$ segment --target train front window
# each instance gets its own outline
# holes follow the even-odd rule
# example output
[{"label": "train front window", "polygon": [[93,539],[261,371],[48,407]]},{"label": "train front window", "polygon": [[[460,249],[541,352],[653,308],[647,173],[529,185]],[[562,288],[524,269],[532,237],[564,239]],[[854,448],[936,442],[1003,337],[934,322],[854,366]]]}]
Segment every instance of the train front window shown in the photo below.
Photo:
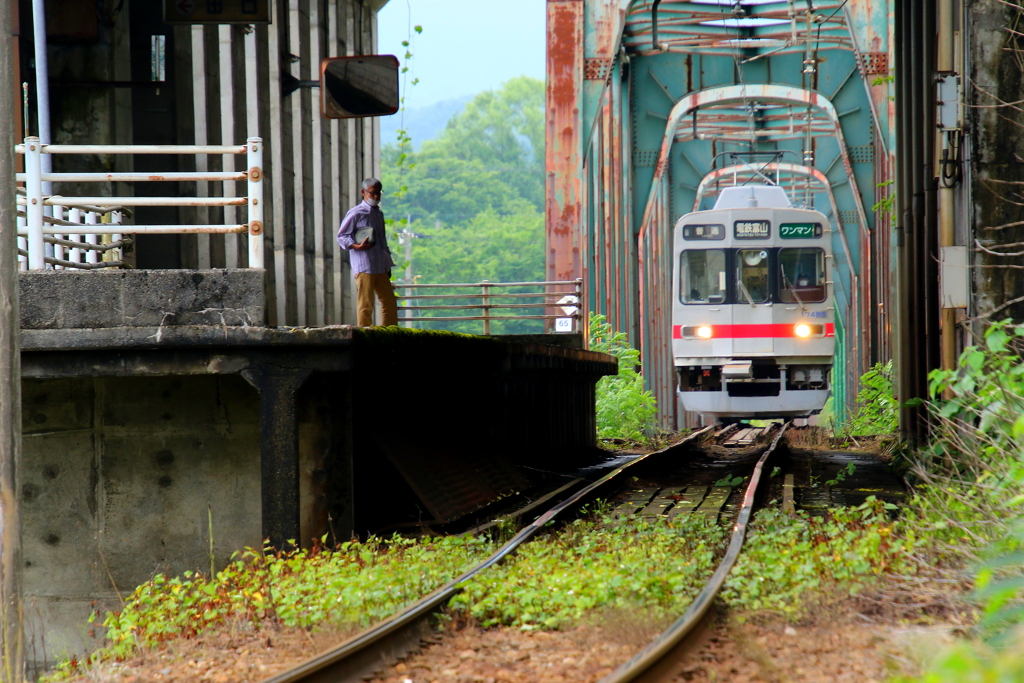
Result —
[{"label": "train front window", "polygon": [[725,302],[726,288],[726,250],[687,250],[680,254],[680,300],[687,304],[721,304]]},{"label": "train front window", "polygon": [[736,297],[739,303],[748,303],[753,304],[767,302],[769,297],[769,251],[765,249],[739,249],[737,253],[737,288]]},{"label": "train front window", "polygon": [[784,248],[779,250],[780,292],[780,300],[784,303],[819,303],[826,301],[825,268],[825,257],[824,250],[819,248]]}]

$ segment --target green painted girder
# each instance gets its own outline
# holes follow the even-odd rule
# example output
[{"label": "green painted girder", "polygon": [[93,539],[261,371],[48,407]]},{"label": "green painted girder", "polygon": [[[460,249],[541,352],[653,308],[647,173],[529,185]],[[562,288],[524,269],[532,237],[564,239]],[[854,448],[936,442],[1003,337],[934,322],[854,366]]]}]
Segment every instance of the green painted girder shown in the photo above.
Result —
[{"label": "green painted girder", "polygon": [[[581,229],[592,309],[610,314],[636,343],[657,337],[651,330],[665,321],[640,318],[635,283],[641,278],[637,240],[645,217],[657,209],[669,225],[694,206],[697,189],[714,165],[715,156],[728,151],[788,151],[785,160],[804,165],[809,132],[815,170],[826,178],[833,193],[813,192],[810,203],[833,221],[837,306],[845,342],[861,343],[865,335],[863,318],[846,319],[859,278],[870,276],[869,236],[876,222],[872,206],[876,203],[875,140],[891,150],[890,112],[885,109],[887,87],[870,86],[871,68],[877,69],[889,45],[887,19],[893,0],[815,1],[810,32],[807,25],[807,1],[742,3],[745,14],[774,20],[745,26],[727,18],[735,3],[660,2],[658,18],[658,49],[654,49],[651,16],[652,0],[584,0],[584,77],[580,84],[581,124],[579,139],[585,187]],[[679,127],[666,130],[672,111],[688,98],[700,100],[702,93],[718,93],[719,101],[705,101],[681,118]],[[843,343],[853,384],[861,370],[863,353]],[[654,188],[656,164],[665,159],[665,188]],[[800,91],[804,100],[773,96],[772,90]],[[646,369],[664,349],[643,349]],[[609,175],[602,165],[618,162],[622,166]],[[670,273],[671,266],[660,253],[658,266]],[[725,94],[733,104],[723,107]]]}]

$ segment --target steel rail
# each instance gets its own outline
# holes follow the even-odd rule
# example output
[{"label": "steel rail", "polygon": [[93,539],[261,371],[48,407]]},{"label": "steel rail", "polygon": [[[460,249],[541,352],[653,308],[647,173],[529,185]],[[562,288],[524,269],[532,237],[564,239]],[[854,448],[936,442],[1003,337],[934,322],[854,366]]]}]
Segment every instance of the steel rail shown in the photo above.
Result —
[{"label": "steel rail", "polygon": [[786,422],[781,428],[770,446],[762,455],[754,467],[733,532],[727,551],[717,569],[685,612],[664,632],[643,650],[610,674],[602,679],[598,683],[627,683],[635,681],[650,683],[669,678],[672,672],[663,670],[675,663],[675,659],[668,657],[679,648],[686,645],[687,637],[695,633],[703,621],[740,553],[745,537],[747,525],[751,516],[764,465],[777,446],[790,423]]},{"label": "steel rail", "polygon": [[337,647],[307,660],[287,671],[267,679],[262,683],[342,683],[362,681],[368,670],[385,663],[387,659],[401,654],[411,648],[427,630],[426,619],[442,607],[461,590],[461,584],[512,555],[527,541],[546,525],[567,510],[581,503],[618,480],[628,470],[656,456],[695,440],[712,430],[717,425],[711,425],[688,435],[669,447],[641,456],[622,465],[548,510],[516,534],[513,538],[482,562],[387,620],[351,638]]}]

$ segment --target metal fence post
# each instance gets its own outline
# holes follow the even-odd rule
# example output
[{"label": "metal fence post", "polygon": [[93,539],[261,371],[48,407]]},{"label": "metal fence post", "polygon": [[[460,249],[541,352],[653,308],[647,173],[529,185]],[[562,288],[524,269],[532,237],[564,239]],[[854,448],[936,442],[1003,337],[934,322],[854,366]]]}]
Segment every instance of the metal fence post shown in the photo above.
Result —
[{"label": "metal fence post", "polygon": [[583,281],[580,277],[575,280],[575,294],[577,305],[574,317],[577,319],[576,332],[584,334],[584,347],[588,347],[589,329],[589,318],[583,296]]},{"label": "metal fence post", "polygon": [[248,229],[248,267],[253,268],[264,268],[264,241],[263,180],[262,164],[263,154],[261,137],[249,137],[247,141],[247,167]]},{"label": "metal fence post", "polygon": [[482,300],[483,334],[485,336],[490,336],[490,300],[489,291],[490,285],[489,281],[485,280],[481,284],[483,293]]},{"label": "metal fence post", "polygon": [[43,201],[41,171],[41,165],[42,147],[39,138],[34,136],[25,138],[26,198],[28,269],[33,270],[45,270],[45,244],[43,234]]}]

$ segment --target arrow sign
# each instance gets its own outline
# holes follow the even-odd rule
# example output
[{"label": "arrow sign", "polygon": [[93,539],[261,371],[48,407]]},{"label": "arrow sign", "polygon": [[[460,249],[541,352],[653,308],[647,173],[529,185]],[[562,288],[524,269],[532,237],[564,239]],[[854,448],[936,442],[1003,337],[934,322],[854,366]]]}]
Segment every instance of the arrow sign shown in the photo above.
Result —
[{"label": "arrow sign", "polygon": [[560,299],[557,303],[562,309],[566,315],[572,316],[576,313],[578,306],[578,298],[574,295],[566,295]]}]

